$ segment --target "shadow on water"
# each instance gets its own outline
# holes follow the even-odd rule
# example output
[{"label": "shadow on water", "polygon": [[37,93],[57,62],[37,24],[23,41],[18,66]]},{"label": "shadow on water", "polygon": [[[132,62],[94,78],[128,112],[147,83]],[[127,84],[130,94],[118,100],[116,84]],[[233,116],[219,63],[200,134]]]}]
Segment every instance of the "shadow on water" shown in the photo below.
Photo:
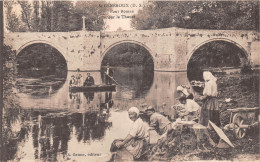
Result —
[{"label": "shadow on water", "polygon": [[[67,157],[71,153],[100,153],[101,148],[103,158],[107,158],[110,145],[115,138],[125,138],[128,132],[132,122],[129,118],[126,110],[133,106],[144,108],[140,105],[145,104],[155,106],[156,111],[163,112],[168,115],[174,115],[171,106],[175,104],[177,95],[175,90],[178,85],[187,84],[187,73],[174,73],[150,72],[143,69],[135,67],[136,68],[113,68],[114,74],[114,78],[119,84],[114,92],[80,92],[72,93],[69,89],[69,82],[70,76],[75,75],[77,72],[68,72],[68,76],[65,82],[55,95],[49,95],[49,97],[40,97],[35,98],[36,95],[21,95],[22,109],[16,113],[18,115],[6,115],[10,118],[10,116],[15,117],[16,125],[12,124],[5,128],[14,128],[15,132],[10,129],[5,141],[13,141],[13,146],[9,146],[7,142],[4,146],[9,148],[7,154],[7,159],[13,160],[22,159],[34,159],[50,161],[65,160],[79,160],[78,157]],[[90,72],[94,78],[97,85],[103,84],[102,75],[98,72]],[[87,75],[87,72],[80,72],[82,75],[82,84]],[[7,123],[13,123],[9,118]],[[90,162],[92,157],[86,157]],[[34,151],[28,150],[27,148],[33,149]],[[73,148],[83,148],[76,150]],[[8,129],[4,130],[8,133]],[[20,133],[22,129],[24,133]]]},{"label": "shadow on water", "polygon": [[65,83],[67,75],[67,65],[66,61],[64,57],[58,50],[51,46],[47,44],[41,43],[36,43],[28,46],[18,53],[16,58],[17,64],[17,73],[18,77],[17,82],[17,88],[19,92],[30,95],[36,97],[45,97],[52,94],[56,93],[62,86]]},{"label": "shadow on water", "polygon": [[[74,137],[78,142],[89,143],[92,141],[98,140],[99,141],[103,139],[106,133],[106,130],[112,127],[112,123],[109,119],[110,115],[110,109],[113,105],[112,92],[102,92],[102,95],[105,96],[104,100],[99,100],[99,109],[74,109],[70,110],[62,109],[48,109],[7,109],[4,113],[3,128],[4,154],[6,155],[4,160],[25,159],[26,153],[21,152],[20,150],[25,145],[22,143],[32,143],[34,159],[37,159],[51,161],[56,161],[60,159],[66,160],[68,153],[68,145]],[[89,102],[89,104],[94,100],[94,92],[87,92],[83,94]],[[71,93],[70,96],[72,100],[78,100],[77,96],[80,96],[80,93]]]},{"label": "shadow on water", "polygon": [[[137,66],[135,67],[130,67],[132,68],[126,67],[114,67],[112,68],[114,76],[113,77],[119,84],[117,87],[117,92],[116,97],[119,98],[130,99],[134,99],[139,98],[147,96],[146,95],[149,91],[153,83],[154,74],[153,70],[145,68],[146,67]],[[101,73],[102,82],[104,83],[105,82],[105,78],[103,73]]]},{"label": "shadow on water", "polygon": [[23,155],[19,152],[19,148],[23,142],[28,141],[32,141],[33,145],[34,153],[34,158],[44,160],[56,161],[59,154],[66,158],[68,151],[68,144],[72,137],[75,136],[79,142],[83,141],[85,143],[95,140],[101,140],[105,135],[106,130],[112,126],[112,123],[108,121],[109,113],[109,109],[92,112],[73,112],[54,110],[37,110],[11,109],[7,109],[3,125],[4,139],[5,160],[9,160],[22,158]]},{"label": "shadow on water", "polygon": [[66,80],[66,77],[61,77],[54,75],[44,76],[44,75],[40,77],[28,78],[18,78],[16,84],[17,89],[19,93],[22,93],[33,96],[34,97],[46,97],[50,95],[55,94],[64,84]]},{"label": "shadow on water", "polygon": [[16,151],[17,153],[19,143],[24,142],[27,138],[28,140],[29,129],[28,131],[29,127],[27,126],[21,126],[21,123],[28,119],[27,116],[20,116],[21,109],[8,109],[3,117],[2,124],[2,137],[3,145],[2,154],[5,155],[3,160],[5,161],[14,159],[15,157]]}]

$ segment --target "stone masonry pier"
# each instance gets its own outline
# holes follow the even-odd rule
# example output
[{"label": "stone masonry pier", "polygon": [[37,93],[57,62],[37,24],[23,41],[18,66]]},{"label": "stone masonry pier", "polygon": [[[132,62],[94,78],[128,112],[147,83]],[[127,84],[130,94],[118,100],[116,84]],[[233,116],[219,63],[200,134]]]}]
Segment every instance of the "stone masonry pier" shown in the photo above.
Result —
[{"label": "stone masonry pier", "polygon": [[260,37],[259,33],[255,31],[235,30],[201,30],[193,29],[171,28],[165,28],[167,29],[149,30],[138,30],[114,32],[84,31],[58,32],[25,32],[5,33],[4,38],[4,43],[11,46],[17,52],[17,56],[27,46],[37,43],[42,43],[50,45],[58,50],[64,57],[67,62],[68,70],[75,70],[79,68],[83,71],[100,70],[102,59],[110,49],[117,45],[124,43],[133,43],[145,47],[150,53],[154,62],[154,70],[163,71],[186,71],[188,62],[193,53],[200,47],[208,42],[217,41],[224,41],[232,43],[243,51],[246,58],[250,61],[253,66],[260,66]]}]

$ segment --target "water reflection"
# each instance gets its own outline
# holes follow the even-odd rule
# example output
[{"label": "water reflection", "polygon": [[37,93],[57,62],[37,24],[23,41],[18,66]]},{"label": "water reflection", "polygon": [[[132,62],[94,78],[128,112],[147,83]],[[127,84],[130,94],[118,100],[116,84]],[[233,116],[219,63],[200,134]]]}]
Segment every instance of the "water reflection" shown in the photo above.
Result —
[{"label": "water reflection", "polygon": [[[72,102],[71,103],[76,106],[76,109],[79,109],[82,102],[81,99],[81,93],[71,93],[70,91],[69,95],[70,99]],[[88,102],[89,104],[89,101]]]},{"label": "water reflection", "polygon": [[56,77],[55,75],[51,75],[49,76],[40,77],[34,78],[18,78],[16,84],[16,86],[18,90],[18,92],[23,93],[29,95],[33,97],[37,97],[42,98],[47,97],[56,93],[64,84],[66,80],[66,78],[62,77]]},{"label": "water reflection", "polygon": [[88,104],[90,104],[90,101],[93,101],[94,97],[94,92],[85,92],[83,93],[86,99]]},{"label": "water reflection", "polygon": [[26,139],[28,139],[28,125],[21,124],[25,121],[26,117],[20,116],[21,109],[8,109],[8,111],[5,111],[4,114],[5,114],[2,121],[2,130],[3,134],[2,138],[3,144],[3,148],[1,153],[6,156],[4,156],[2,157],[4,161],[12,159],[15,159],[15,155],[18,149],[19,145],[19,143],[25,142]]},{"label": "water reflection", "polygon": [[[11,118],[6,118],[5,123],[4,131],[6,135],[10,134],[12,135],[6,136],[4,147],[6,158],[6,160],[16,159],[18,156],[22,156],[17,151],[18,146],[23,142],[28,142],[32,141],[34,159],[38,159],[50,161],[56,161],[58,156],[62,156],[58,158],[66,159],[68,152],[68,145],[73,135],[77,138],[78,142],[90,143],[94,140],[101,140],[104,138],[106,130],[112,126],[112,123],[108,119],[110,114],[109,109],[97,111],[77,112],[62,111],[40,110],[21,110],[21,112],[13,112],[12,113],[13,109],[8,109],[7,113],[16,115]],[[14,128],[17,130],[11,130],[10,128]]]},{"label": "water reflection", "polygon": [[[186,73],[182,72],[178,73],[164,72],[145,73],[143,69],[129,68],[119,68],[114,70],[114,78],[119,84],[116,88],[116,92],[83,92],[71,93],[69,90],[69,80],[71,75],[75,75],[77,72],[69,72],[66,80],[64,84],[50,95],[42,96],[35,96],[21,90],[19,94],[22,109],[12,114],[7,110],[5,132],[7,132],[5,147],[8,147],[7,152],[7,159],[28,159],[32,160],[37,159],[49,161],[54,161],[58,160],[62,161],[67,160],[91,161],[91,157],[81,159],[77,159],[67,155],[71,153],[101,153],[107,156],[111,142],[116,138],[124,138],[128,133],[131,122],[128,118],[127,109],[132,106],[136,106],[143,109],[142,105],[154,105],[157,111],[163,112],[171,117],[174,117],[174,110],[170,107],[175,104],[177,96],[176,89],[178,85],[185,85],[189,84]],[[95,84],[103,84],[102,75],[98,72],[90,72],[95,80]],[[87,72],[80,72],[83,79],[86,78]],[[92,159],[97,160],[97,156]]]},{"label": "water reflection", "polygon": [[[113,77],[119,84],[117,87],[117,91],[116,96],[117,98],[128,99],[133,99],[143,97],[147,94],[150,89],[152,85],[154,76],[154,72],[150,70],[148,70],[142,67],[137,67],[129,68],[125,67],[122,67],[118,68],[113,68]],[[106,81],[105,80],[104,75],[101,75],[102,82]]]}]

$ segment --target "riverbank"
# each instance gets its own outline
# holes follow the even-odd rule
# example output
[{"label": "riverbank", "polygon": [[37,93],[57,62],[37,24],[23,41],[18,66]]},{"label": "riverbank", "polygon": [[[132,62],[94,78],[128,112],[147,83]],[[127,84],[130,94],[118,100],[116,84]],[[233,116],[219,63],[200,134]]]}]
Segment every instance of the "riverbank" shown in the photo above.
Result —
[{"label": "riverbank", "polygon": [[[60,150],[50,150],[50,156],[54,158],[57,155],[61,155],[74,148],[81,148],[86,147],[83,153],[92,153],[92,149],[97,150],[97,154],[101,149],[104,154],[109,152],[110,145],[115,138],[125,138],[129,130],[131,123],[126,110],[132,106],[136,106],[143,110],[142,105],[145,101],[149,105],[153,105],[157,106],[157,110],[164,112],[168,115],[172,113],[170,106],[176,104],[175,95],[176,85],[186,82],[186,73],[165,73],[155,72],[152,79],[148,79],[143,72],[135,69],[124,68],[117,71],[118,80],[122,85],[118,87],[117,91],[112,93],[113,106],[111,109],[111,113],[108,118],[112,125],[108,130],[99,120],[101,114],[104,112],[102,107],[106,104],[106,93],[95,93],[93,100],[89,104],[84,94],[82,95],[69,96],[68,87],[64,86],[55,93],[56,95],[48,95],[36,97],[36,94],[28,95],[21,100],[26,107],[22,107],[31,111],[28,117],[26,109],[23,113],[18,112],[19,116],[17,120],[13,120],[7,123],[14,123],[15,125],[7,126],[8,130],[14,129],[17,125],[21,125],[23,129],[7,132],[18,136],[23,131],[27,134],[33,133],[38,130],[45,133],[41,134],[35,133],[35,136],[21,136],[24,143],[19,142],[11,148],[15,151],[9,153],[14,157],[9,157],[10,160],[18,159],[20,158],[15,156],[20,154],[15,149],[26,150],[26,146],[30,146],[35,150],[25,153],[28,154],[21,159],[24,160],[36,152],[38,156],[45,154],[45,150],[37,152],[38,147],[32,147],[33,140],[37,143],[36,134],[38,134],[40,139],[47,137],[45,129],[52,130],[52,133],[47,136],[52,137],[58,136],[56,142],[65,137],[63,141],[65,148]],[[218,75],[218,83],[220,95],[222,129],[229,120],[229,114],[226,110],[229,108],[235,108],[243,105],[254,107],[257,103],[256,96],[260,94],[256,90],[253,94],[252,87],[256,87],[259,82],[259,74],[254,74],[242,75],[234,73],[231,75]],[[158,154],[158,160],[179,160],[233,160],[243,158],[256,156],[259,149],[258,138],[258,134],[254,134],[253,129],[244,139],[240,140],[234,138],[233,132],[225,132],[235,147],[226,149],[211,148],[206,151],[199,150],[195,151],[189,148],[192,152],[180,154],[178,150],[174,153],[172,149],[168,149],[171,154],[166,155]],[[54,78],[54,81],[44,77],[40,80],[21,79],[19,83],[25,83],[24,81],[28,80],[30,85],[41,84],[48,90],[49,86],[59,81]],[[83,112],[93,111],[97,112],[92,115],[85,114],[85,119],[83,123]],[[46,143],[40,143],[43,141],[38,139],[38,145],[44,147]],[[234,101],[226,103],[224,98],[230,98]],[[95,72],[93,76],[100,77],[100,72]],[[73,111],[77,115],[67,114],[68,111]],[[61,129],[65,131],[61,134],[56,135]],[[39,114],[39,108],[46,112]],[[51,112],[57,107],[58,112]],[[7,118],[15,116],[7,114]],[[33,125],[34,129],[26,129]],[[69,71],[68,76],[74,74]],[[93,125],[94,121],[97,121],[97,125]],[[42,160],[48,160],[46,156]],[[85,146],[85,142],[90,144]],[[55,92],[55,87],[52,87]]]},{"label": "riverbank", "polygon": [[[166,151],[164,151],[168,153],[165,154],[157,152],[158,155],[147,158],[150,160],[159,160],[163,161],[167,160],[174,161],[215,160],[250,160],[250,161],[259,159],[259,129],[253,128],[248,130],[246,136],[242,139],[237,139],[234,134],[234,132],[230,130],[228,131],[223,129],[226,124],[229,124],[230,116],[230,112],[226,110],[235,108],[244,107],[248,108],[259,107],[259,71],[255,71],[254,73],[248,74],[233,73],[229,74],[216,74],[218,81],[217,80],[219,95],[220,117],[221,123],[221,127],[234,146],[234,148],[229,147],[220,149],[215,147],[209,147],[205,150],[200,150],[196,149],[188,153],[174,152],[168,145]],[[198,103],[201,105],[201,102]],[[184,147],[183,145],[180,146]]]}]

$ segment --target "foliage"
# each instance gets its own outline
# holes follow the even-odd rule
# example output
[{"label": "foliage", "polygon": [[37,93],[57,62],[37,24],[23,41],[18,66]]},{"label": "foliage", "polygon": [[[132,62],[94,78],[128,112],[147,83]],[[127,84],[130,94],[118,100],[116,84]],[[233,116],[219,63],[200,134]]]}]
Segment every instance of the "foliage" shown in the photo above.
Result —
[{"label": "foliage", "polygon": [[21,51],[17,57],[18,69],[18,74],[23,74],[28,75],[25,73],[31,73],[35,72],[40,73],[38,72],[43,71],[47,74],[45,75],[52,74],[62,74],[66,75],[67,68],[67,64],[66,61],[62,55],[54,48],[49,45],[45,44],[35,44],[25,48],[25,49]]},{"label": "foliage", "polygon": [[21,23],[18,16],[13,12],[13,6],[16,4],[15,1],[5,1],[4,6],[6,9],[6,14],[7,26],[6,24],[7,29],[13,32],[15,31],[19,31],[19,27],[20,28],[22,27],[18,25]]},{"label": "foliage", "polygon": [[15,108],[19,107],[17,99],[18,99],[15,88],[16,73],[17,73],[15,57],[15,51],[11,50],[12,49],[8,46],[4,45],[3,48],[3,53],[2,57],[3,61],[3,104],[4,108]]},{"label": "foliage", "polygon": [[[235,46],[230,43],[222,41],[216,41],[213,43],[208,43],[202,46],[197,50],[195,51],[190,60],[190,63],[197,62],[195,61],[201,60],[202,64],[199,65],[202,67],[224,67],[224,66],[228,67],[235,66],[239,66],[240,64],[240,59],[246,58],[242,50]],[[224,51],[221,49],[225,49]],[[203,58],[202,56],[203,54]]]},{"label": "foliage", "polygon": [[[106,28],[104,18],[108,15],[110,8],[108,7],[100,7],[99,4],[104,5],[105,2],[100,1],[94,2],[79,1],[74,4],[70,1],[55,1],[35,0],[31,2],[29,1],[13,1],[7,1],[5,2],[7,22],[7,28],[11,31],[23,31],[56,32],[62,32],[80,30],[82,29],[82,16],[86,16],[86,20],[85,23],[87,30],[96,31],[102,30]],[[16,14],[14,8],[9,4],[15,4],[21,7],[21,13]],[[21,17],[18,16],[21,15]]]},{"label": "foliage", "polygon": [[20,4],[22,15],[22,20],[26,25],[29,31],[31,30],[31,22],[30,24],[31,18],[31,13],[32,11],[31,4],[26,1],[16,1]]},{"label": "foliage", "polygon": [[142,47],[139,45],[131,43],[124,43],[114,47],[110,50],[107,53],[102,62],[102,65],[106,65],[108,63],[112,66],[123,66],[127,67],[138,66],[153,66],[153,61],[151,56],[149,52],[143,47]]},{"label": "foliage", "polygon": [[98,31],[102,30],[106,28],[106,25],[104,19],[105,18],[107,17],[109,13],[110,7],[101,7],[99,6],[104,6],[107,2],[98,1],[86,2],[82,1],[78,1],[75,6],[74,10],[75,14],[75,17],[79,17],[77,18],[81,20],[79,22],[78,20],[78,24],[75,24],[79,31],[81,29],[82,25],[81,26],[82,22],[81,21],[83,15],[87,16],[86,17],[86,26],[87,30],[93,30]]},{"label": "foliage", "polygon": [[220,41],[213,41],[215,42],[210,42],[203,45],[198,49],[194,52],[188,63],[188,75],[190,80],[201,80],[202,69],[213,68],[236,67],[238,67],[243,66],[248,64],[246,57],[246,56],[242,50],[234,45],[228,42]]},{"label": "foliage", "polygon": [[175,27],[197,29],[220,29],[227,30],[225,29],[240,30],[252,30],[250,29],[258,30],[259,26],[259,1],[238,1],[240,2],[232,1],[201,1],[197,2],[191,1],[162,1],[148,3],[144,8],[137,13],[132,21],[132,27],[140,30],[164,28]]},{"label": "foliage", "polygon": [[[157,1],[148,3],[144,8],[137,13],[131,23],[133,28],[141,30],[175,27],[194,29],[208,29],[225,30],[229,29],[234,30],[258,30],[259,26],[259,1],[253,1],[200,1],[196,2],[192,1]],[[200,47],[193,55],[188,65],[188,69],[198,69],[194,71],[199,72],[199,68],[231,66],[239,66],[243,62],[238,58],[243,58],[244,53],[235,46],[229,43],[215,41]]]}]

